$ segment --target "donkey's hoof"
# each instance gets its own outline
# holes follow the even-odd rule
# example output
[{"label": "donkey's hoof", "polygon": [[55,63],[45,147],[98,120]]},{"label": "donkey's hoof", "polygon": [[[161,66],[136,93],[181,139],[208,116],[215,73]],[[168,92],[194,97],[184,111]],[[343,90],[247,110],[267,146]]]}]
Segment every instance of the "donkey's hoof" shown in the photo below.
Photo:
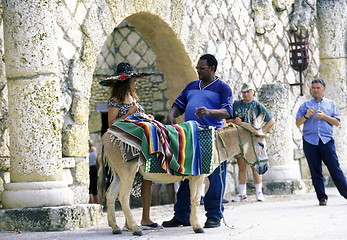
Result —
[{"label": "donkey's hoof", "polygon": [[134,230],[133,235],[138,236],[142,236],[142,232],[140,229],[139,231],[135,231]]},{"label": "donkey's hoof", "polygon": [[122,233],[121,229],[114,229],[113,231],[112,229],[112,234],[122,234]]},{"label": "donkey's hoof", "polygon": [[195,231],[193,232],[198,233],[204,233],[204,230],[202,228],[198,228],[193,230]]}]

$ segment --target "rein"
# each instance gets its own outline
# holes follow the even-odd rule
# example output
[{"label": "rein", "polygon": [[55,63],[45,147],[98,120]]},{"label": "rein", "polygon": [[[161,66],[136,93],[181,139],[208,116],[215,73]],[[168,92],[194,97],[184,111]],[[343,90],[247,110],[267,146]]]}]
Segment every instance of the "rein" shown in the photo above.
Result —
[{"label": "rein", "polygon": [[[222,184],[222,189],[224,189],[224,184],[222,178],[222,168],[221,163],[220,150],[218,146],[218,141],[216,137],[216,147],[218,155],[219,167],[220,171],[219,175],[221,184]],[[222,218],[224,223],[228,228],[233,229],[234,229],[234,226],[232,226],[230,227],[226,222],[223,213],[223,202],[222,204],[223,196],[223,192],[222,190],[220,197],[219,208],[220,206],[220,211],[222,214]],[[222,144],[222,148],[225,150],[227,158],[228,156],[228,152],[226,150],[226,146],[224,141],[218,132],[216,130],[216,133],[214,134],[218,135],[219,138]]]}]

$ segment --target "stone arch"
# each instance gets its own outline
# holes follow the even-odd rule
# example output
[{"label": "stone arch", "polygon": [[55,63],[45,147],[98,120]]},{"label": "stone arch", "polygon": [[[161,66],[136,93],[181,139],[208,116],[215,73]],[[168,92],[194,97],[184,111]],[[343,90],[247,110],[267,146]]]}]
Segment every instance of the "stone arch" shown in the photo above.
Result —
[{"label": "stone arch", "polygon": [[[197,75],[194,69],[191,61],[182,43],[170,25],[163,20],[161,16],[146,12],[138,12],[140,13],[135,13],[123,18],[117,18],[116,23],[114,24],[112,29],[108,29],[107,35],[111,34],[114,28],[125,19],[131,23],[143,37],[145,41],[149,44],[156,56],[157,61],[156,62],[158,67],[165,76],[168,86],[168,95],[170,100],[173,101],[182,90],[188,82],[196,79]],[[94,41],[93,36],[89,36],[93,39],[90,40],[95,43],[98,42],[97,47],[98,48],[93,55],[96,56],[101,50],[103,44],[98,40]],[[103,36],[103,40],[104,42],[108,36]],[[107,21],[112,19],[104,19]]]},{"label": "stone arch", "polygon": [[168,93],[169,98],[172,102],[183,89],[188,82],[197,78],[196,72],[195,71],[184,47],[171,27],[158,16],[148,13],[142,12],[140,13],[134,14],[126,18],[139,32],[143,37],[146,42],[150,45],[157,58],[157,65],[164,75],[167,81]]}]

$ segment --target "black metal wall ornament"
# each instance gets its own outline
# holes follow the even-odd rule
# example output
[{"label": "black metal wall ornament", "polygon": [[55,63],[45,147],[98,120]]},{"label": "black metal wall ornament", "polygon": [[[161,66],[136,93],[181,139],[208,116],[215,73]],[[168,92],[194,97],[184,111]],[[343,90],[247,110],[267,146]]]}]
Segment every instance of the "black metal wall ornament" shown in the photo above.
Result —
[{"label": "black metal wall ornament", "polygon": [[300,30],[300,33],[295,32],[291,34],[292,33],[288,32],[288,39],[290,50],[290,64],[294,70],[299,72],[300,76],[300,82],[291,84],[289,85],[294,86],[300,85],[300,95],[303,96],[303,82],[302,75],[303,71],[307,69],[309,61],[308,46],[308,39],[309,35],[307,31],[304,35]]}]

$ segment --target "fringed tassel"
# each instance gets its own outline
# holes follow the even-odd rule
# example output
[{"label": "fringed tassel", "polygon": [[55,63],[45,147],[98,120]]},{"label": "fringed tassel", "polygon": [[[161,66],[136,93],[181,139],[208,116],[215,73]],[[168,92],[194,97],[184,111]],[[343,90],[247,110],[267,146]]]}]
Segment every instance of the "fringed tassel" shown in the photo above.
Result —
[{"label": "fringed tassel", "polygon": [[115,136],[111,134],[110,137],[110,139],[113,144],[114,147],[116,143],[120,149],[123,160],[123,162],[127,162],[126,154],[129,150],[131,152],[133,156],[139,152],[140,151],[136,148],[120,140]]}]

